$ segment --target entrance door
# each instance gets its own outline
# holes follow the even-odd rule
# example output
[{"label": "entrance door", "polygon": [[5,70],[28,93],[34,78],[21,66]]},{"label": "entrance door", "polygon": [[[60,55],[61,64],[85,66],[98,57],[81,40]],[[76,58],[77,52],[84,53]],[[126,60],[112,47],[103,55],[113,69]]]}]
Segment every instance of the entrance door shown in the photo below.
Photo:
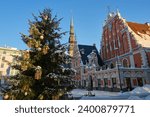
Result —
[{"label": "entrance door", "polygon": [[113,88],[116,87],[116,78],[112,78],[112,82]]},{"label": "entrance door", "polygon": [[92,76],[89,77],[88,90],[91,91],[93,90],[93,83]]},{"label": "entrance door", "polygon": [[132,88],[131,83],[131,79],[130,78],[126,78],[127,90],[130,90],[131,92]]},{"label": "entrance door", "polygon": [[138,86],[143,86],[143,79],[141,78],[137,78],[138,84]]}]

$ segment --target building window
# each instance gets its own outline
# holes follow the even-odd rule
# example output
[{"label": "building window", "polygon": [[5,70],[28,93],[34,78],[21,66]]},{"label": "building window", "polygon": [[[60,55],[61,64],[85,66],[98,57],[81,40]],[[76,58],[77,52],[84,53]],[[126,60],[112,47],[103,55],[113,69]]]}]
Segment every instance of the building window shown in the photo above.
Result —
[{"label": "building window", "polygon": [[5,59],[5,57],[2,57],[2,61],[6,60]]},{"label": "building window", "polygon": [[129,67],[128,61],[129,60],[125,59],[123,61],[123,67]]},{"label": "building window", "polygon": [[108,82],[107,78],[104,78],[104,85],[107,86],[108,86]]},{"label": "building window", "polygon": [[112,78],[113,87],[115,84],[116,86],[116,78]]},{"label": "building window", "polygon": [[0,76],[2,76],[2,71],[0,71]]},{"label": "building window", "polygon": [[1,68],[4,68],[4,63],[1,63]]},{"label": "building window", "polygon": [[98,89],[100,89],[101,85],[101,81],[102,80],[98,79]]},{"label": "building window", "polygon": [[6,54],[6,51],[3,51],[3,54]]}]

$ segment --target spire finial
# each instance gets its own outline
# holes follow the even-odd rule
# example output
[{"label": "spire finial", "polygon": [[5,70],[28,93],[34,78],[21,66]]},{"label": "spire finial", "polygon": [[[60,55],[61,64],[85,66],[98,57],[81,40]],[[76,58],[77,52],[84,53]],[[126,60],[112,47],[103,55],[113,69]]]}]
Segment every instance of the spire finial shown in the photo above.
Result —
[{"label": "spire finial", "polygon": [[73,21],[73,16],[71,17],[71,21],[70,25],[73,27],[74,26]]},{"label": "spire finial", "polygon": [[70,23],[70,34],[73,34],[74,36],[74,27],[73,18],[72,16]]}]

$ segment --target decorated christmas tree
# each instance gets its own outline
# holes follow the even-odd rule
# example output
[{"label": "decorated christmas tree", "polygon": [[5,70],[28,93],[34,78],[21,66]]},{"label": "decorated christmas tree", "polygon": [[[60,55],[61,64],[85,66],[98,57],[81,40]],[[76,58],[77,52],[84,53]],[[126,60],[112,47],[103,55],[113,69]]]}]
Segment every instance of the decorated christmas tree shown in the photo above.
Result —
[{"label": "decorated christmas tree", "polygon": [[61,45],[60,40],[65,33],[66,32],[61,32],[61,28],[59,26],[61,19],[58,20],[56,15],[53,17],[50,9],[44,9],[42,13],[41,11],[38,17],[34,16],[34,21],[29,21],[30,28],[29,29],[29,35],[27,35],[21,34],[22,39],[27,45],[29,49],[24,51],[22,51],[22,56],[17,56],[15,57],[18,62],[14,64],[14,62],[11,66],[19,71],[19,74],[9,79],[9,83],[11,86],[4,94],[4,99],[15,99],[24,100],[28,99],[32,100],[39,99],[61,99],[61,98],[67,91],[71,89],[72,85],[71,84],[72,80],[71,76],[74,74],[74,70],[69,68],[64,67],[68,64],[69,57],[66,53],[66,44],[62,44]]}]

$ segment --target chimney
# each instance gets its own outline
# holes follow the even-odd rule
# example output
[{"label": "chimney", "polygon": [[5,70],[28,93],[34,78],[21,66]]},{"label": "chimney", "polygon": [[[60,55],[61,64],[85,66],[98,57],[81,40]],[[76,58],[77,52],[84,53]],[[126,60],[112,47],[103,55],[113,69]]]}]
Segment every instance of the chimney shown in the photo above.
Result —
[{"label": "chimney", "polygon": [[93,43],[93,46],[96,47],[96,45],[97,44]]}]

